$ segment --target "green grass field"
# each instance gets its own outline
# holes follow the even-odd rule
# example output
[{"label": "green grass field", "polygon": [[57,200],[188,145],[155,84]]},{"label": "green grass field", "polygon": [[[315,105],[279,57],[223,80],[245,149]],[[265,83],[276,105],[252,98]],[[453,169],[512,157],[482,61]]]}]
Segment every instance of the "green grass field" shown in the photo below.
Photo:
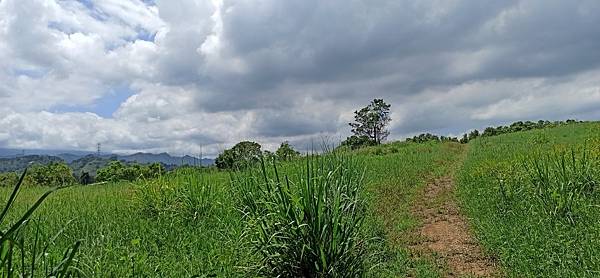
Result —
[{"label": "green grass field", "polygon": [[[465,211],[469,217],[479,239],[488,251],[498,257],[508,276],[523,277],[597,277],[600,273],[600,199],[598,187],[600,180],[600,125],[596,123],[587,123],[542,130],[532,131],[479,139],[470,143],[468,157],[461,172],[459,182],[459,194]],[[550,179],[546,182],[541,182],[535,167],[536,160],[543,172],[550,170]],[[587,194],[579,193],[577,187],[587,184],[592,186]],[[582,165],[584,152],[587,156],[588,168]],[[566,162],[564,169],[561,165],[563,154]],[[573,161],[572,151],[575,151],[575,167]],[[552,176],[559,173],[558,178]]]},{"label": "green grass field", "polygon": [[[409,248],[411,231],[420,225],[420,220],[409,212],[420,189],[432,178],[448,174],[453,169],[460,169],[457,177],[458,195],[463,211],[469,218],[475,234],[487,252],[497,258],[504,273],[509,276],[566,277],[600,275],[600,204],[597,192],[561,191],[553,195],[554,181],[548,179],[546,191],[530,176],[532,161],[554,161],[555,153],[576,148],[576,160],[580,161],[585,146],[592,170],[573,170],[566,176],[581,183],[600,181],[593,170],[598,169],[600,138],[600,124],[586,123],[477,139],[466,145],[455,143],[393,143],[362,149],[351,154],[357,164],[348,170],[365,171],[359,197],[365,201],[365,218],[358,234],[365,239],[364,248],[367,254],[363,265],[366,277],[443,277],[440,266],[430,259],[411,255]],[[262,259],[248,231],[251,222],[243,209],[239,184],[232,182],[228,172],[188,170],[149,181],[71,187],[60,190],[49,197],[35,213],[26,233],[38,227],[46,239],[62,230],[49,251],[48,257],[62,258],[63,251],[77,240],[83,240],[76,265],[86,276],[95,277],[233,277],[256,276],[255,267]],[[289,176],[293,185],[288,194],[292,202],[303,195],[293,188],[300,188],[305,160],[280,165],[279,174]],[[24,188],[9,218],[14,220],[44,192],[47,188]],[[2,196],[8,196],[10,188],[2,188]],[[556,200],[556,206],[543,201]]]}]

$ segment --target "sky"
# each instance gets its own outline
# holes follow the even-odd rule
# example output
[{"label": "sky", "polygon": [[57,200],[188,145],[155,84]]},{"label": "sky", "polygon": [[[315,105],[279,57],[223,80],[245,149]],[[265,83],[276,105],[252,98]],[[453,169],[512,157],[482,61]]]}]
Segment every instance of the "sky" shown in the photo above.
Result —
[{"label": "sky", "polygon": [[600,119],[600,0],[529,0],[525,1],[445,0],[172,0],[165,1],[113,0],[0,0],[0,148],[94,150],[99,142],[107,152],[167,152],[178,155],[203,153],[212,156],[242,140],[253,140],[272,150],[285,140],[300,150],[324,140],[338,142],[349,135],[353,112],[378,97],[391,104],[390,141],[425,132],[457,136],[471,129],[523,120]]}]

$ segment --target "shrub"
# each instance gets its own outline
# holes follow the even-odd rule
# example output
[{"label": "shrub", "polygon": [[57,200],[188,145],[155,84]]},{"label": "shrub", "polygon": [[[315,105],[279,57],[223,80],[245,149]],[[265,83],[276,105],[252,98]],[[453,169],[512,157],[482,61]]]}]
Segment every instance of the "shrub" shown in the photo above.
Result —
[{"label": "shrub", "polygon": [[374,146],[378,144],[367,136],[358,136],[354,135],[349,137],[346,140],[342,141],[341,146],[345,146],[349,147],[354,150],[355,149],[364,148],[362,147]]},{"label": "shrub", "polygon": [[53,187],[59,186],[70,185],[76,183],[76,181],[73,175],[72,171],[65,163],[61,162],[52,162],[46,165],[34,165],[31,169],[31,176],[35,185]]},{"label": "shrub", "polygon": [[240,191],[242,210],[246,216],[252,243],[260,257],[260,264],[257,268],[260,274],[268,276],[289,277],[355,277],[364,275],[366,255],[363,227],[365,216],[365,204],[361,196],[363,185],[363,167],[354,159],[332,155],[307,157],[305,166],[298,166],[282,176],[279,175],[276,165],[268,172],[263,163],[261,172],[248,172],[234,177],[233,182]]},{"label": "shrub", "polygon": [[19,178],[17,174],[13,172],[9,172],[7,173],[0,173],[0,186],[4,187],[13,186],[17,183]]},{"label": "shrub", "polygon": [[107,182],[126,181],[134,181],[139,179],[144,178],[150,179],[158,177],[165,173],[165,170],[163,165],[159,163],[154,163],[149,165],[145,165],[133,164],[127,165],[119,161],[111,161],[106,167],[102,168],[97,171],[96,181],[100,182],[109,181]]},{"label": "shrub", "polygon": [[300,156],[300,153],[292,148],[289,143],[290,142],[284,141],[280,146],[275,153],[277,158],[281,161],[289,161],[294,159]]}]

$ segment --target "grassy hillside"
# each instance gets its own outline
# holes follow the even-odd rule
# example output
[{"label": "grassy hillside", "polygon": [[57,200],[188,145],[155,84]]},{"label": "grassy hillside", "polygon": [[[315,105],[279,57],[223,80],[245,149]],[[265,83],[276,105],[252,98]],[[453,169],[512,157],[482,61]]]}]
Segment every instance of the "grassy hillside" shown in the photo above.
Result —
[{"label": "grassy hillside", "polygon": [[600,179],[600,123],[583,123],[542,130],[531,131],[477,139],[470,143],[468,156],[460,175],[460,198],[478,237],[488,251],[497,256],[510,277],[596,277],[600,274],[600,197],[598,188]]},{"label": "grassy hillside", "polygon": [[[214,185],[211,189],[212,212],[196,218],[184,213],[184,209],[179,207],[176,198],[183,194],[183,188],[190,187],[190,182],[197,182],[198,189],[202,186],[196,174],[189,174],[190,181],[181,181],[176,177],[146,184],[129,184],[123,183],[94,186],[76,186],[59,191],[50,197],[36,213],[40,227],[48,238],[65,227],[50,253],[58,258],[63,250],[78,238],[83,240],[82,249],[78,257],[80,263],[79,267],[88,275],[106,277],[124,277],[135,275],[162,277],[189,277],[196,274],[207,274],[216,273],[230,277],[235,272],[237,263],[243,265],[243,258],[251,257],[239,243],[241,228],[240,216],[234,209],[228,187],[228,175],[223,172],[205,176]],[[21,194],[14,216],[25,210],[25,206],[33,203],[45,190],[41,188],[26,188]],[[157,210],[153,212],[148,210],[149,202],[153,202]],[[145,199],[148,195],[154,200]]]},{"label": "grassy hillside", "polygon": [[[226,277],[247,276],[246,268],[254,265],[258,260],[247,239],[242,236],[246,225],[236,202],[237,191],[232,187],[227,172],[205,172],[186,170],[187,172],[167,176],[161,179],[133,184],[122,183],[96,186],[76,186],[62,190],[51,196],[35,214],[39,219],[40,227],[46,235],[52,235],[63,228],[64,223],[70,222],[58,238],[51,254],[61,256],[60,252],[75,240],[82,239],[83,243],[79,257],[80,267],[86,273],[96,276],[126,276],[135,274],[146,276],[179,277],[214,274]],[[361,150],[356,157],[365,168],[365,188],[363,197],[368,201],[368,215],[365,227],[367,235],[380,238],[370,241],[372,276],[404,275],[410,271],[434,272],[427,261],[412,261],[402,241],[402,233],[415,225],[417,221],[408,213],[408,204],[418,188],[423,185],[426,177],[442,173],[446,167],[460,151],[460,144],[393,144]],[[15,216],[33,202],[46,189],[36,188],[26,188],[21,193]],[[294,176],[299,161],[293,165],[284,166],[281,171]],[[3,195],[9,194],[5,188]]]},{"label": "grassy hillside", "polygon": [[[369,277],[441,277],[445,266],[438,259],[412,253],[410,247],[415,241],[415,231],[423,221],[410,211],[425,184],[433,178],[446,175],[458,168],[459,199],[478,238],[488,252],[498,258],[505,273],[510,276],[595,276],[600,269],[600,231],[599,195],[590,186],[596,186],[600,140],[600,125],[595,122],[475,139],[467,145],[452,142],[394,143],[361,149],[344,155],[352,157],[353,165],[337,164],[323,165],[336,171],[340,167],[353,172],[352,177],[365,173],[361,183],[351,179],[359,193],[360,203],[365,202],[364,223],[357,224],[358,230],[351,230],[366,253],[359,263]],[[43,233],[43,238],[48,238],[62,230],[47,255],[59,260],[64,250],[77,240],[83,240],[76,267],[91,277],[189,277],[194,276],[241,277],[256,276],[260,263],[265,261],[264,252],[275,250],[293,251],[294,245],[282,238],[285,246],[274,246],[266,251],[255,243],[261,239],[256,223],[263,223],[266,228],[278,230],[281,225],[260,214],[281,217],[298,217],[300,222],[306,221],[307,207],[297,208],[302,199],[319,198],[336,205],[348,201],[337,191],[307,193],[301,190],[308,174],[325,173],[320,177],[338,187],[335,176],[327,175],[327,171],[308,171],[305,159],[280,165],[276,175],[272,166],[267,165],[268,183],[261,183],[260,169],[234,175],[233,183],[229,172],[187,168],[154,180],[89,186],[76,186],[61,190],[51,195],[34,215],[35,222],[24,232],[32,234],[38,227]],[[563,190],[553,178],[535,180],[536,169],[551,169],[563,150],[569,151],[574,147],[578,166],[566,172],[565,180],[584,189]],[[14,220],[47,189],[33,187],[23,189],[14,210],[8,217]],[[339,217],[327,205],[314,207],[323,218],[319,225],[326,223],[328,217]],[[310,235],[301,225],[291,228],[300,235]],[[276,181],[277,175],[291,184],[287,189]],[[263,210],[253,215],[247,207],[254,205]],[[588,154],[585,160],[590,162],[582,167],[584,145]],[[9,188],[0,188],[3,198],[9,194]],[[264,192],[271,192],[274,199],[264,199]],[[323,255],[321,264],[329,259],[323,250],[318,251]],[[290,208],[285,214],[272,208]],[[270,189],[262,187],[267,184],[276,186]],[[249,185],[257,189],[248,192]]]},{"label": "grassy hillside", "polygon": [[62,161],[59,157],[53,156],[33,155],[24,156],[13,158],[0,158],[0,173],[8,172],[12,172],[21,170],[27,167],[32,164],[45,165],[54,162],[60,162]]}]

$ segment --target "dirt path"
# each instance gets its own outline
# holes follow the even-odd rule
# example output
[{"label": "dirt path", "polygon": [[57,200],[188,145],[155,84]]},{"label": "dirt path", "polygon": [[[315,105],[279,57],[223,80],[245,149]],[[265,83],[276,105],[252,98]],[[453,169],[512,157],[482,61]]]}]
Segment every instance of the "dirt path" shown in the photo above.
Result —
[{"label": "dirt path", "polygon": [[494,260],[485,256],[473,235],[465,218],[460,212],[454,196],[454,184],[452,175],[448,175],[429,182],[411,209],[412,213],[422,220],[424,224],[415,231],[416,242],[410,247],[414,256],[434,258],[438,265],[442,265],[442,272],[445,277],[494,277],[499,276]]}]

